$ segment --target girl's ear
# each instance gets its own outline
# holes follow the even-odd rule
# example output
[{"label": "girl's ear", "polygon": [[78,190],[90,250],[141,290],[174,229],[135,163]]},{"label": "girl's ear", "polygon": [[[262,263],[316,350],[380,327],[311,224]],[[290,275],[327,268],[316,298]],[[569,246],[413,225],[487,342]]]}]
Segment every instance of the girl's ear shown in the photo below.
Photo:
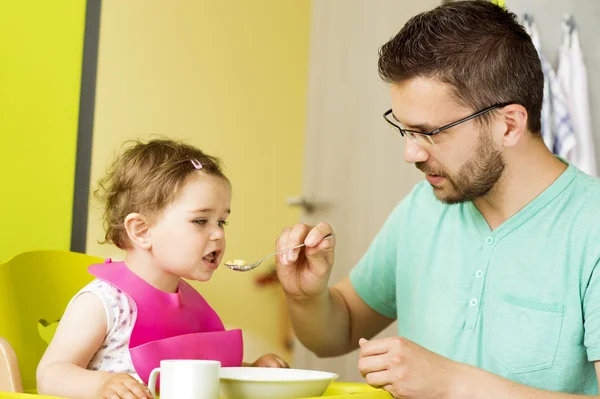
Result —
[{"label": "girl's ear", "polygon": [[151,238],[148,220],[145,216],[139,213],[131,213],[126,216],[124,223],[124,226],[130,241],[134,245],[143,249],[149,250],[152,247]]}]

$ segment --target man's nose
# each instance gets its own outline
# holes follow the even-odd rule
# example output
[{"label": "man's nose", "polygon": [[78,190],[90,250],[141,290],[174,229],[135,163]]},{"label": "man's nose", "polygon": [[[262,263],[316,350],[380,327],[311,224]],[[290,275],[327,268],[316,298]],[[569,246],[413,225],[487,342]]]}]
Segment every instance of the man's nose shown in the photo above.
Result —
[{"label": "man's nose", "polygon": [[429,154],[426,149],[416,144],[414,141],[407,137],[405,141],[404,158],[405,162],[410,163],[424,162],[428,160]]}]

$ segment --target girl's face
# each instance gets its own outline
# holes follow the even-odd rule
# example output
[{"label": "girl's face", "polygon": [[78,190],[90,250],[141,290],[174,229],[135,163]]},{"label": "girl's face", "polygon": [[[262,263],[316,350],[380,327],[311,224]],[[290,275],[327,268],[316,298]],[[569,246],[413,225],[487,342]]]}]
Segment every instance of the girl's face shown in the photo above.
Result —
[{"label": "girl's face", "polygon": [[230,213],[231,201],[231,186],[227,180],[198,171],[179,189],[174,201],[163,210],[154,224],[149,229],[152,246],[151,250],[158,266],[162,268],[167,272],[179,277],[199,281],[208,281],[221,262],[226,245],[224,227]]}]

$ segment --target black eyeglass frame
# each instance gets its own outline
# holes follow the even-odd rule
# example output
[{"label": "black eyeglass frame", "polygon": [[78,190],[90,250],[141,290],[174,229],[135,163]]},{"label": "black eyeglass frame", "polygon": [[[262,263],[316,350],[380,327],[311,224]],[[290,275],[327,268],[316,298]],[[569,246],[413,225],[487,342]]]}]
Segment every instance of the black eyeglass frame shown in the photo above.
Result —
[{"label": "black eyeglass frame", "polygon": [[385,121],[390,125],[397,130],[401,137],[405,136],[406,132],[414,134],[429,136],[430,137],[440,133],[441,132],[480,116],[495,109],[504,107],[508,105],[512,104],[512,102],[508,102],[506,103],[500,103],[486,108],[466,117],[438,128],[430,132],[425,132],[415,131],[403,128],[396,124],[387,117],[391,114],[394,119],[393,112],[391,108],[383,114]]}]

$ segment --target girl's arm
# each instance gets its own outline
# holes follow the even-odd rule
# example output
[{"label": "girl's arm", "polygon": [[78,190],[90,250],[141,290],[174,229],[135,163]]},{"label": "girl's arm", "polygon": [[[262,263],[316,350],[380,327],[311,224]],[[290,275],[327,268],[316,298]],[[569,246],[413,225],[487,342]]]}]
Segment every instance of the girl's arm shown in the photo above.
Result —
[{"label": "girl's arm", "polygon": [[83,293],[74,300],[68,307],[59,324],[55,334],[40,362],[37,369],[37,386],[40,394],[71,398],[89,399],[96,398],[101,388],[109,378],[114,377],[113,373],[86,370],[87,365],[103,343],[107,329],[107,321],[105,311],[101,301],[93,293]]}]

